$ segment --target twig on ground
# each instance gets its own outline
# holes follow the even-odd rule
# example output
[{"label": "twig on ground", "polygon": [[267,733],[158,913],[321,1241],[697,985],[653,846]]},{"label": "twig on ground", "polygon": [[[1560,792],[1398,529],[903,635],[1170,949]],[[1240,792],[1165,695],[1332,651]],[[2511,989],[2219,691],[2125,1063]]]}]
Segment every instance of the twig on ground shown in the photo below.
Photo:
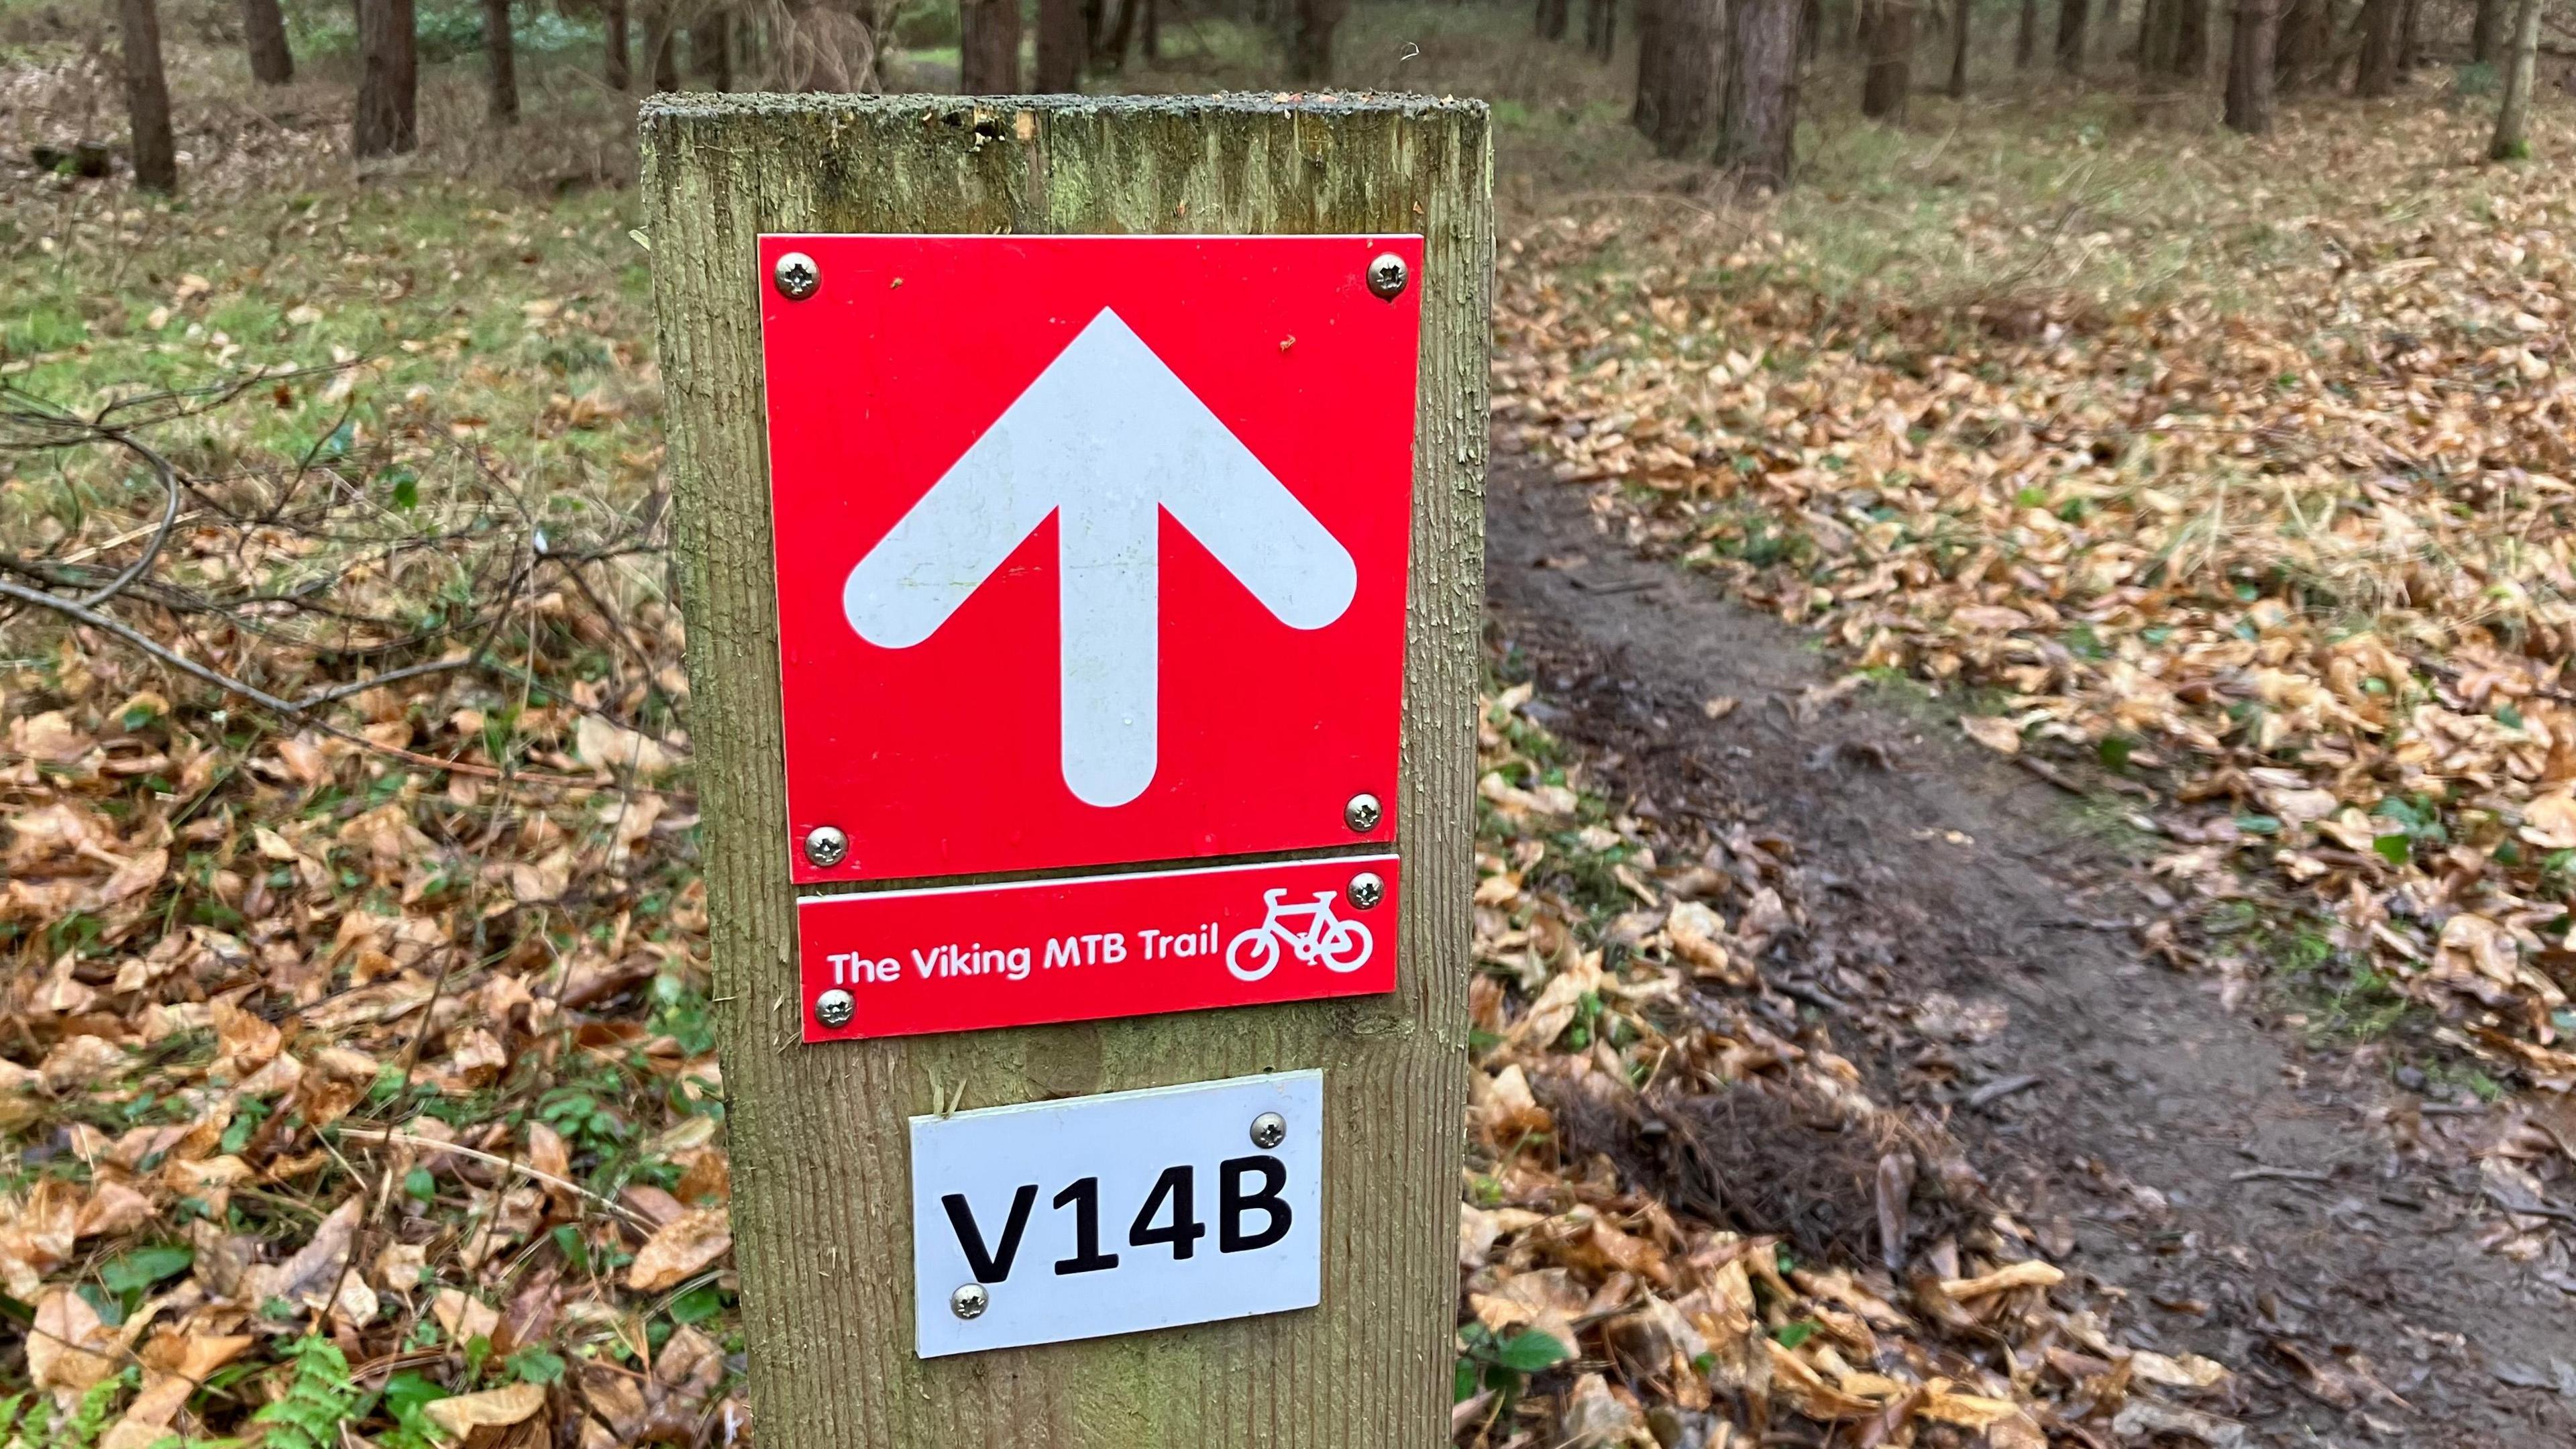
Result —
[{"label": "twig on ground", "polygon": [[652,1221],[636,1210],[581,1185],[501,1155],[393,1129],[343,1128],[340,1133],[342,1141],[355,1140],[454,1154],[495,1166],[578,1196],[649,1234],[654,1228]]},{"label": "twig on ground", "polygon": [[2232,1182],[2279,1181],[2319,1184],[2333,1181],[2334,1174],[2330,1171],[2267,1166],[2260,1166],[2235,1172],[2229,1176]]},{"label": "twig on ground", "polygon": [[1971,1091],[1964,1100],[1964,1104],[1971,1109],[1982,1109],[2006,1097],[2033,1088],[2045,1080],[2037,1074],[2017,1074],[1990,1082]]}]

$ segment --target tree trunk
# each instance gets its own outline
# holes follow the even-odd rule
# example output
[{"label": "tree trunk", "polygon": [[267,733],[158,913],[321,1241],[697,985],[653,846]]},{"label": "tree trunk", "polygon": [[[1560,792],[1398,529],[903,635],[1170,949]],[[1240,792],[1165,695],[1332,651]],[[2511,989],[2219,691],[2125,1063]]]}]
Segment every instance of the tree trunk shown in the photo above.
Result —
[{"label": "tree trunk", "polygon": [[1140,0],[1142,11],[1140,46],[1142,56],[1149,62],[1160,60],[1160,0]]},{"label": "tree trunk", "polygon": [[2505,0],[2477,0],[2470,44],[2472,61],[2494,66],[2499,60],[2507,7]]},{"label": "tree trunk", "polygon": [[2235,0],[2225,96],[2225,124],[2231,129],[2251,137],[2269,134],[2273,126],[2275,73],[2275,40],[2279,17],[2279,0]]},{"label": "tree trunk", "polygon": [[1587,0],[1584,19],[1585,47],[1588,53],[1601,60],[1609,60],[1615,47],[1616,0]]},{"label": "tree trunk", "polygon": [[1800,18],[1800,54],[1802,62],[1812,60],[1819,54],[1825,25],[1825,8],[1822,0],[1802,0]]},{"label": "tree trunk", "polygon": [[2365,0],[2357,25],[2362,35],[2352,92],[2358,98],[2376,98],[2390,96],[2396,88],[2400,14],[2403,0]]},{"label": "tree trunk", "polygon": [[2520,0],[2496,125],[2489,152],[2490,158],[2502,162],[2529,158],[2528,116],[2537,78],[2537,58],[2542,15],[2542,0]]},{"label": "tree trunk", "polygon": [[604,62],[604,79],[611,89],[623,92],[631,85],[631,69],[629,39],[629,16],[627,0],[603,0]]},{"label": "tree trunk", "polygon": [[2279,95],[2301,94],[2325,68],[2332,41],[2332,18],[2326,0],[2288,0],[2279,23],[2276,50],[2276,78]]},{"label": "tree trunk", "polygon": [[1636,99],[1631,120],[1663,157],[1702,154],[1712,140],[1719,116],[1725,57],[1724,0],[1640,0],[1635,18],[1639,45]]},{"label": "tree trunk", "polygon": [[1079,0],[1039,0],[1034,87],[1040,93],[1067,94],[1079,91],[1083,61],[1089,47],[1085,29],[1085,9]]},{"label": "tree trunk", "polygon": [[[962,93],[969,95],[1001,95],[1018,93],[1021,89],[1018,68],[1020,37],[1020,11],[1016,0],[960,0],[960,83]],[[1136,0],[1126,0],[1126,8],[1132,11]],[[1123,14],[1120,27],[1124,30],[1127,18]]]},{"label": "tree trunk", "polygon": [[[1079,0],[1083,29],[1085,54],[1095,60],[1100,58],[1105,39],[1107,17],[1105,0]],[[1269,10],[1272,0],[1253,0],[1255,24],[1266,24],[1269,19]]]},{"label": "tree trunk", "polygon": [[1671,58],[1659,51],[1665,21],[1660,9],[1664,0],[1637,0],[1635,23],[1639,46],[1638,63],[1630,118],[1632,126],[1655,143],[1658,154],[1665,154],[1657,129],[1669,105],[1666,89],[1665,63]]},{"label": "tree trunk", "polygon": [[279,85],[293,80],[294,64],[278,0],[242,0],[242,14],[247,51],[254,79],[262,84]]},{"label": "tree trunk", "polygon": [[2176,42],[2175,23],[2179,18],[2173,0],[2143,0],[2134,56],[2137,66],[2143,75],[2159,74],[2169,69]]},{"label": "tree trunk", "polygon": [[733,10],[721,9],[693,24],[688,31],[690,58],[694,68],[715,92],[728,92],[734,89]]},{"label": "tree trunk", "polygon": [[2015,66],[2017,70],[2029,70],[2035,62],[2039,28],[2039,0],[2022,0],[2015,43]]},{"label": "tree trunk", "polygon": [[[1321,86],[1330,80],[1334,32],[1347,10],[1349,0],[1294,0],[1293,27],[1289,57],[1291,78],[1300,85]],[[1559,36],[1563,29],[1564,0],[1556,0],[1559,10]]]},{"label": "tree trunk", "polygon": [[672,16],[666,10],[656,12],[647,20],[645,49],[651,87],[655,93],[670,93],[682,89],[676,53],[676,31]]},{"label": "tree trunk", "polygon": [[1954,99],[1964,99],[1968,93],[1968,73],[1971,33],[1971,0],[1954,0],[1951,22],[1952,55],[1947,94]]},{"label": "tree trunk", "polygon": [[2420,23],[2423,6],[2420,0],[2403,0],[2402,18],[2400,23],[2397,65],[2400,82],[2410,80],[2419,63],[2420,54]]},{"label": "tree trunk", "polygon": [[1917,0],[1879,0],[1864,81],[1862,108],[1864,116],[1897,124],[1903,121],[1910,88],[1910,63],[1915,41],[1915,12]]},{"label": "tree trunk", "polygon": [[1100,56],[1113,70],[1122,70],[1130,44],[1140,0],[1120,0],[1115,22],[1106,39]]},{"label": "tree trunk", "polygon": [[1791,182],[1798,89],[1798,0],[1735,0],[1721,161],[1750,186],[1784,190]]},{"label": "tree trunk", "polygon": [[515,67],[515,50],[510,0],[483,0],[484,27],[488,69],[487,119],[495,125],[512,125],[518,120],[520,104]]},{"label": "tree trunk", "polygon": [[136,183],[145,189],[171,193],[177,186],[175,147],[168,92],[162,58],[156,0],[119,0],[118,13],[121,31],[121,62],[131,135],[131,151]]},{"label": "tree trunk", "polygon": [[415,13],[413,0],[357,0],[357,40],[360,70],[353,126],[352,154],[365,159],[417,150]]},{"label": "tree trunk", "polygon": [[[1537,0],[1535,31],[1539,38],[1550,40],[1562,40],[1567,32],[1569,16],[1569,0]],[[1292,0],[1293,4],[1302,0]]]},{"label": "tree trunk", "polygon": [[2175,75],[2197,80],[2206,71],[2209,48],[2209,0],[2172,0],[2178,10],[2175,47],[2171,69]]},{"label": "tree trunk", "polygon": [[2069,75],[2081,74],[2084,66],[2088,0],[2060,0],[2056,45],[2056,58],[2059,69]]}]

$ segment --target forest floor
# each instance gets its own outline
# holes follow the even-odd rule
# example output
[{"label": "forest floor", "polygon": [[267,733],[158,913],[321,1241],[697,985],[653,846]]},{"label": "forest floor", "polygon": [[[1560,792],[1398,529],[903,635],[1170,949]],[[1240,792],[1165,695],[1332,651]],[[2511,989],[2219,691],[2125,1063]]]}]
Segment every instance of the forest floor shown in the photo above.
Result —
[{"label": "forest floor", "polygon": [[[1488,602],[1504,669],[1539,685],[1543,719],[1592,761],[1592,787],[1650,813],[1744,823],[1789,838],[1805,914],[1799,934],[1771,954],[1808,1009],[1850,1032],[1889,1005],[1913,1027],[1864,1066],[1894,1100],[1934,1105],[2005,1202],[2130,1321],[2137,1346],[2203,1354],[2237,1369],[2246,1394],[2236,1414],[2267,1443],[2563,1444],[2576,1434],[2576,1403],[2558,1392],[2557,1365],[2576,1362],[2564,1294],[2485,1252],[2477,1239],[2494,1225],[2474,1160],[2507,1112],[2473,1099],[2429,1102],[2390,1087],[2384,1049],[2325,1043],[2226,1008],[2212,987],[2141,950],[2135,928],[2157,917],[2133,839],[2060,789],[1968,743],[1918,693],[1833,687],[1843,677],[1800,631],[1728,601],[1706,582],[1632,555],[1596,514],[1522,455],[1502,453],[1489,485]],[[1717,721],[1702,708],[1712,698],[1738,701]]]},{"label": "forest floor", "polygon": [[[1478,1091],[1462,1217],[1461,1443],[1953,1442],[2563,1444],[2576,1437],[2574,1057],[2575,722],[2565,698],[2576,170],[2478,165],[2478,79],[2430,69],[2396,102],[2300,101],[2260,144],[2216,131],[2210,99],[1978,77],[1980,100],[1918,96],[1906,128],[1860,124],[1821,73],[1798,191],[1745,205],[1627,131],[1622,60],[1528,40],[1518,10],[1366,5],[1343,34],[1350,83],[1493,96],[1502,205],[1478,938]],[[7,0],[0,18],[0,385],[67,408],[284,365],[307,369],[142,429],[206,487],[172,567],[202,595],[332,581],[352,610],[416,618],[509,579],[491,667],[368,691],[324,730],[213,698],[105,640],[0,617],[0,945],[12,958],[0,1005],[0,1310],[23,1329],[0,1378],[62,1407],[26,1441],[141,1449],[158,1437],[345,1418],[393,1449],[449,1438],[728,1441],[744,1426],[677,613],[665,594],[660,418],[628,105],[558,52],[533,53],[521,143],[487,143],[471,57],[429,66],[420,157],[353,171],[341,154],[347,59],[316,34],[295,86],[254,94],[211,6],[168,5],[187,192],[174,204],[39,170],[30,149],[112,132],[114,82],[67,11]],[[78,566],[134,549],[150,475],[25,428],[0,434],[0,545]],[[1168,90],[1265,84],[1269,51],[1242,26],[1200,20],[1119,83]],[[239,630],[172,635],[282,691],[345,677],[352,646],[267,654]],[[260,511],[317,477],[330,550],[283,539]],[[2576,113],[2553,97],[2534,127],[2542,156],[2576,155]]]}]

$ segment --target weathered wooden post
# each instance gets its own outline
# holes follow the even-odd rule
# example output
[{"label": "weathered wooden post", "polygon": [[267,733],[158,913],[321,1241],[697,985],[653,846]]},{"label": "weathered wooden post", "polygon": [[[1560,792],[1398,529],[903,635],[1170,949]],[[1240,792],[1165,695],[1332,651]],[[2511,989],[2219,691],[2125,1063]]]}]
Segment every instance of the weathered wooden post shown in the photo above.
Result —
[{"label": "weathered wooden post", "polygon": [[642,121],[674,473],[754,1412],[768,1446],[1429,1446],[1446,1442],[1465,1035],[1490,254],[1490,160],[1482,106],[1424,99],[1045,99],[1018,105],[929,98],[704,96],[650,101]]}]

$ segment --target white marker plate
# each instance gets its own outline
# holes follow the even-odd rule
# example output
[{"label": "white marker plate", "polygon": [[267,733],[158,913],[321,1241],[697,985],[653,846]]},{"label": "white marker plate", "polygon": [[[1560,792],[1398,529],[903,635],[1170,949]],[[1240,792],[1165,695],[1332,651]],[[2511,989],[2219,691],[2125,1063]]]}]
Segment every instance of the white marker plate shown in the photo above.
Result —
[{"label": "white marker plate", "polygon": [[[1112,1335],[1312,1307],[1320,1301],[1322,1073],[1310,1070],[911,1119],[917,1355],[926,1358]],[[981,1283],[988,1304],[978,1318],[961,1319],[951,1305],[957,1289]],[[1285,1119],[1286,1135],[1274,1148],[1255,1145],[1252,1124],[1265,1112]]]}]

